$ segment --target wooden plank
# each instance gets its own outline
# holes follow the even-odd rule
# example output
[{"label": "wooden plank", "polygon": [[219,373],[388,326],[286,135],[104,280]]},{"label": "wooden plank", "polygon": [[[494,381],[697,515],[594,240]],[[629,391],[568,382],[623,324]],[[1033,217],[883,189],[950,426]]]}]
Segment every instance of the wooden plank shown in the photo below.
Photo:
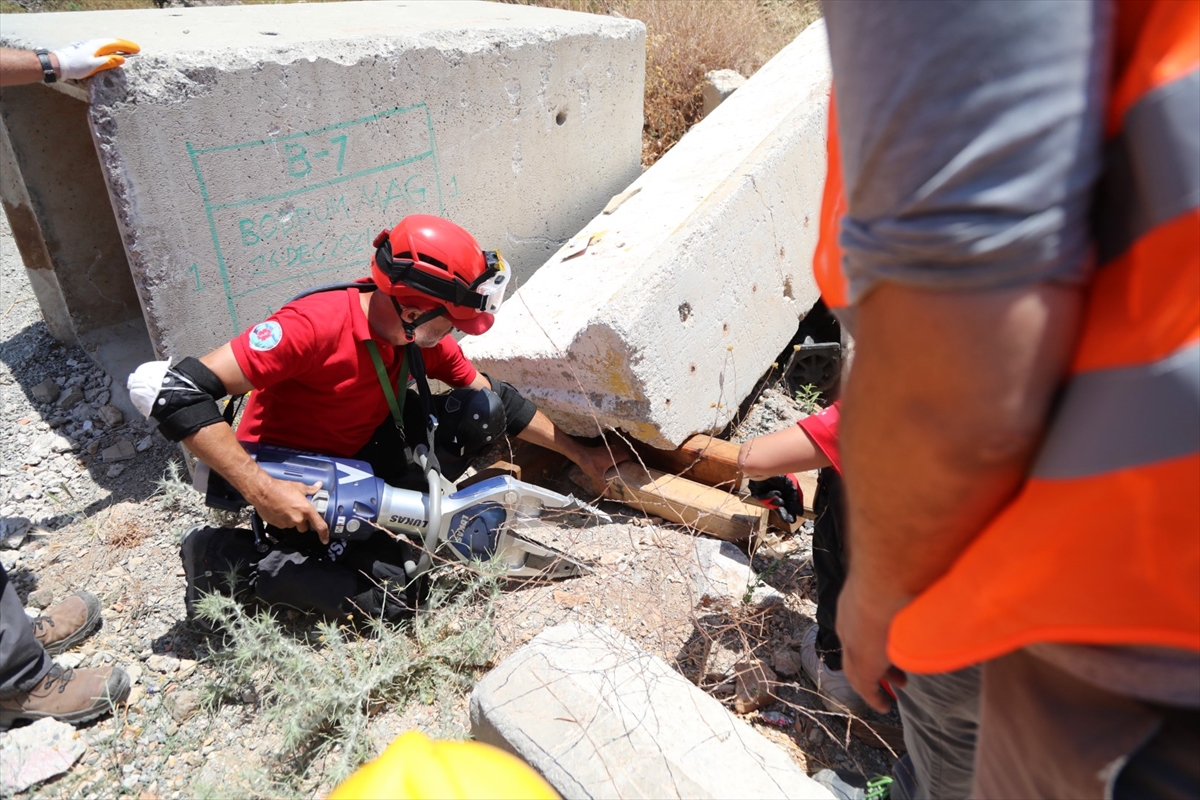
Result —
[{"label": "wooden plank", "polygon": [[545,485],[549,477],[558,477],[564,474],[570,462],[566,457],[554,451],[514,438],[511,452],[508,461],[518,466],[521,471],[520,480],[536,485]]},{"label": "wooden plank", "polygon": [[[649,467],[678,475],[700,483],[734,492],[742,487],[742,476],[736,463],[740,445],[703,434],[697,434],[690,438],[680,447],[673,451],[666,451],[644,446],[638,448],[638,454]],[[815,497],[817,477],[815,472],[795,473],[804,495],[804,518],[813,518],[813,502]],[[799,521],[790,525],[782,521],[775,512],[771,512],[770,521],[774,527],[793,533],[799,528]],[[760,505],[751,498],[746,502]]]},{"label": "wooden plank", "polygon": [[767,509],[749,505],[730,493],[671,474],[627,462],[609,470],[606,496],[649,514],[656,515],[728,541],[742,541],[765,532]]},{"label": "wooden plank", "polygon": [[644,446],[638,448],[638,453],[649,467],[678,475],[703,484],[733,492],[738,490],[742,477],[737,464],[739,445],[703,434],[696,434],[674,451],[666,451]]}]

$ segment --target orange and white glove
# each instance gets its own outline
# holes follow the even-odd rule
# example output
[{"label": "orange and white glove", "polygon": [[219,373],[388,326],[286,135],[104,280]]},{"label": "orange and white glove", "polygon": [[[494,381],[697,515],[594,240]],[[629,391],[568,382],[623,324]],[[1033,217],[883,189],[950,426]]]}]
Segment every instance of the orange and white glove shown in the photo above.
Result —
[{"label": "orange and white glove", "polygon": [[61,79],[76,80],[90,77],[98,72],[120,66],[125,63],[125,56],[140,53],[140,47],[135,43],[124,39],[108,38],[99,38],[74,43],[54,51],[59,67],[59,75]]}]

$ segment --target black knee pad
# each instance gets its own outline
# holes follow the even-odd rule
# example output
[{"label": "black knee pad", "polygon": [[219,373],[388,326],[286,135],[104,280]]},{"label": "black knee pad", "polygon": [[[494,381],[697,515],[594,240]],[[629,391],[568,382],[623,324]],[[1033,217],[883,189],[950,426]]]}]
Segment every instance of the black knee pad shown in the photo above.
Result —
[{"label": "black knee pad", "polygon": [[355,569],[311,556],[290,548],[276,548],[258,561],[255,588],[258,598],[270,604],[286,605],[300,610],[316,612],[334,618],[345,616],[353,611],[350,601],[358,590]]},{"label": "black knee pad", "polygon": [[238,598],[245,598],[252,593],[256,564],[263,555],[256,550],[253,533],[246,529],[197,526],[186,533],[179,549],[187,581],[185,603],[188,619],[195,619],[195,605],[203,594],[217,593]]}]

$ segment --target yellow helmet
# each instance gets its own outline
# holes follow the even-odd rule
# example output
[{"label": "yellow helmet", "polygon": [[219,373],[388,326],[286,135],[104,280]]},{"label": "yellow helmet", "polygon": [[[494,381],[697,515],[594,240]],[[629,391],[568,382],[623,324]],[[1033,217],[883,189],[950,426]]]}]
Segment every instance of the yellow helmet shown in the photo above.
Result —
[{"label": "yellow helmet", "polygon": [[482,800],[489,797],[498,800],[559,800],[559,795],[536,771],[516,757],[495,747],[475,741],[431,740],[419,731],[409,731],[396,738],[378,758],[365,764],[333,791],[328,800],[421,800],[440,798],[460,800]]}]

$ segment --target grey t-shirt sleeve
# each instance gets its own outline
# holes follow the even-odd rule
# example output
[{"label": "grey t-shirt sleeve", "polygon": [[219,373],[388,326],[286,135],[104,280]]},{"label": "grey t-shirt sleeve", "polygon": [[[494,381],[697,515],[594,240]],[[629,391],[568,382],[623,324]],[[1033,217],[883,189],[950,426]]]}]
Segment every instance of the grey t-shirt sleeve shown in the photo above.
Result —
[{"label": "grey t-shirt sleeve", "polygon": [[848,206],[840,239],[853,304],[882,281],[942,289],[981,289],[1084,280],[1090,268],[1089,205],[1100,167],[1113,11],[1109,0],[827,0],[825,7],[832,59],[843,174]]}]

